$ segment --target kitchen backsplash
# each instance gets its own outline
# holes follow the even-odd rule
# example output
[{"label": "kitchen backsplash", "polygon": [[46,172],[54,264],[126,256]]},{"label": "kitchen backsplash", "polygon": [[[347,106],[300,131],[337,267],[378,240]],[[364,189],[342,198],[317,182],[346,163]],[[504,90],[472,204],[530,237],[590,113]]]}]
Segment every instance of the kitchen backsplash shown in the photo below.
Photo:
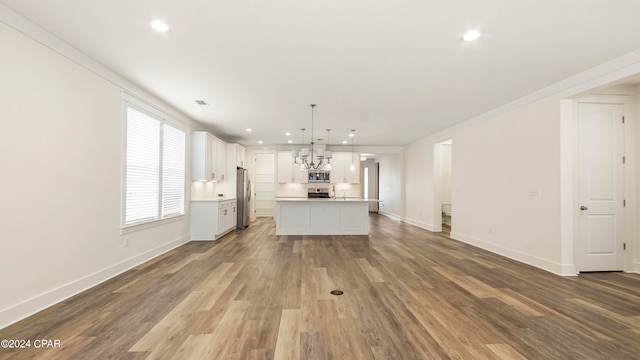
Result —
[{"label": "kitchen backsplash", "polygon": [[219,198],[216,191],[216,183],[211,182],[197,181],[192,181],[191,188],[191,200],[211,200]]},{"label": "kitchen backsplash", "polygon": [[[333,189],[335,185],[335,197],[344,197],[357,198],[361,197],[361,188],[360,184],[299,184],[289,183],[287,184],[278,184],[277,197],[296,197],[307,198],[308,187],[328,187],[330,196],[334,196]],[[235,185],[235,183],[225,182],[216,183],[212,182],[192,181],[191,186],[191,200],[211,200],[218,199],[218,194],[223,194],[224,198],[235,198],[235,188],[230,185]]]},{"label": "kitchen backsplash", "polygon": [[[334,184],[309,184],[287,183],[285,184],[278,184],[277,197],[296,197],[307,198],[308,187],[317,187],[328,188],[330,196],[334,196],[333,190]],[[361,188],[360,184],[335,184],[335,196],[340,197],[347,196],[345,197],[357,198],[361,197]]]},{"label": "kitchen backsplash", "polygon": [[285,184],[278,184],[277,197],[302,197],[307,198],[307,184],[293,183],[287,183]]}]

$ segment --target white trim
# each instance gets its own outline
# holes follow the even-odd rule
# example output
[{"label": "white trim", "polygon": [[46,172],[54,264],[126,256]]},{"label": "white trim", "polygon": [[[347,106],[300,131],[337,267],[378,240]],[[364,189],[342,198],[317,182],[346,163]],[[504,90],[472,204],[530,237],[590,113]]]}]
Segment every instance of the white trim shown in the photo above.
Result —
[{"label": "white trim", "polygon": [[402,221],[399,215],[389,212],[382,210],[378,210],[378,213],[385,216],[395,220],[398,221]]},{"label": "white trim", "polygon": [[125,104],[125,110],[128,103],[132,107],[153,117],[156,117],[168,123],[172,126],[188,133],[190,130],[188,122],[183,119],[178,118],[171,114],[167,113],[161,109],[158,108],[155,104],[126,91],[127,90],[123,90],[122,95],[122,99]]},{"label": "white trim", "polygon": [[502,114],[519,108],[530,103],[555,95],[564,98],[569,98],[596,88],[609,84],[613,85],[614,83],[634,75],[640,74],[640,48],[587,70],[573,76],[536,91],[515,100],[435,133],[425,136],[405,145],[405,147],[411,144],[423,141],[427,139],[436,143],[443,139],[452,138],[451,134],[458,130],[463,129],[479,122],[490,119]]},{"label": "white trim", "polygon": [[577,168],[579,159],[577,146],[578,146],[577,136],[578,128],[577,107],[579,103],[618,104],[623,106],[623,113],[625,117],[625,150],[626,161],[624,178],[625,196],[628,206],[624,208],[624,238],[627,245],[627,250],[624,257],[623,271],[636,272],[633,260],[633,248],[640,245],[637,238],[634,227],[637,209],[629,199],[635,199],[634,185],[636,180],[634,165],[636,161],[634,154],[635,143],[634,136],[635,115],[634,104],[636,97],[630,94],[593,94],[573,99],[561,100],[561,221],[561,233],[562,261],[569,261],[568,254],[572,252],[574,268],[579,269],[579,237],[577,215],[576,209],[579,205],[579,181]]},{"label": "white trim", "polygon": [[574,212],[577,195],[577,188],[574,184],[577,172],[577,162],[575,156],[577,146],[576,133],[577,125],[577,120],[575,116],[575,104],[573,100],[560,100],[560,107],[560,198],[560,257],[562,262],[571,264],[577,270],[577,265],[578,251],[575,245],[575,236],[577,229]]},{"label": "white trim", "polygon": [[160,246],[88,275],[48,291],[42,294],[5,309],[0,310],[0,329],[4,328],[47,308],[63,301],[88,289],[98,285],[143,263],[163,254],[190,241],[188,234]]},{"label": "white trim", "polygon": [[[156,227],[170,223],[178,221],[186,220],[186,216],[188,215],[186,208],[184,214],[175,215],[165,218],[142,222],[141,223],[124,226],[120,228],[120,235],[128,234]],[[124,211],[123,214],[124,217]]]},{"label": "white trim", "polygon": [[[187,205],[189,193],[187,183],[190,178],[186,171],[190,170],[189,161],[190,152],[188,148],[190,144],[189,128],[184,124],[176,123],[173,118],[167,115],[152,105],[144,102],[132,95],[123,92],[122,97],[122,131],[123,135],[122,140],[121,175],[121,223],[120,234],[124,234],[146,229],[150,228],[174,221],[179,217],[188,215]],[[126,224],[126,177],[127,169],[128,107],[151,117],[159,122],[159,164],[158,205],[156,218],[150,219],[130,224]],[[183,212],[180,214],[176,214],[163,218],[162,215],[163,204],[162,200],[163,194],[162,190],[163,182],[163,162],[165,154],[164,145],[164,130],[165,126],[169,126],[183,132],[185,137],[184,142],[185,149],[183,187]]]},{"label": "white trim", "polygon": [[484,240],[452,231],[450,237],[455,240],[504,256],[510,259],[518,261],[535,267],[561,276],[576,276],[577,272],[575,266],[572,264],[563,264],[554,262],[516,250],[508,248],[484,241]]},{"label": "white trim", "polygon": [[165,112],[184,124],[204,129],[203,125],[193,120],[188,116],[179,110],[169,105],[164,101],[129,81],[113,71],[76,49],[64,41],[50,33],[34,23],[20,15],[4,5],[0,3],[0,21],[19,32],[66,58],[126,91],[128,94],[135,94],[138,99],[148,104],[155,104]]},{"label": "white trim", "polygon": [[[453,146],[453,140],[450,136],[449,138],[433,144],[433,202],[432,207],[433,215],[432,220],[433,224],[428,226],[432,229],[431,231],[441,232],[443,219],[442,216],[442,206],[445,202],[442,201],[442,193],[444,185],[442,179],[443,170],[442,153],[442,146]],[[451,169],[452,171],[453,161],[453,157],[451,157]],[[452,200],[447,203],[451,204]],[[441,224],[439,225],[432,225],[434,224]]]},{"label": "white trim", "polygon": [[405,223],[433,232],[442,232],[442,226],[434,226],[433,224],[429,224],[418,220],[416,220],[409,218],[405,218],[404,221]]}]

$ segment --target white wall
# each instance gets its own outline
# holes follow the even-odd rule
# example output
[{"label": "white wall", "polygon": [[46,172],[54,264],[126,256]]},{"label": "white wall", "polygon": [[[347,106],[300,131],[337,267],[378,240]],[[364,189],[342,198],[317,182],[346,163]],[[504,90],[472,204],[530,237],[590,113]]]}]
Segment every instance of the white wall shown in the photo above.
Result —
[{"label": "white wall", "polygon": [[434,140],[427,138],[405,146],[404,154],[404,169],[405,173],[404,186],[404,221],[431,231],[439,231],[441,228],[441,224],[434,224],[434,183]]},{"label": "white wall", "polygon": [[403,164],[402,155],[383,155],[378,158],[379,162],[379,191],[381,203],[379,207],[379,213],[383,214],[392,218],[401,219],[402,215],[402,195],[401,190],[403,182],[402,180]]},{"label": "white wall", "polygon": [[[640,52],[635,52],[602,65],[463,123],[408,145],[404,148],[405,164],[405,191],[404,220],[430,230],[437,229],[435,209],[438,188],[433,167],[434,145],[449,138],[453,139],[452,159],[453,195],[452,238],[463,241],[558,274],[571,275],[576,271],[572,220],[575,206],[572,199],[575,183],[572,167],[574,150],[571,139],[565,137],[575,130],[565,120],[561,102],[570,97],[591,94],[591,89],[619,92],[620,88],[606,88],[640,72]],[[640,272],[640,239],[637,206],[630,210],[633,224],[629,244],[634,250],[628,271]],[[637,116],[629,116],[635,136],[634,164],[635,179],[630,189],[634,192],[635,204],[640,203],[640,188],[637,180],[640,175],[640,133]],[[636,91],[635,113],[640,115],[640,97]]]},{"label": "white wall", "polygon": [[[160,226],[120,236],[121,202],[121,167],[123,132],[123,88],[0,22],[0,42],[3,48],[0,61],[0,119],[3,130],[0,134],[1,169],[0,206],[2,250],[0,254],[0,263],[3,269],[0,273],[0,328],[31,314],[189,240],[188,217]],[[130,239],[126,247],[124,237]]]},{"label": "white wall", "polygon": [[[631,204],[634,214],[638,215],[640,212],[640,84],[634,88],[636,93],[635,100],[636,108],[635,110],[633,127],[635,131],[635,163],[631,163],[635,165],[635,200]],[[633,232],[635,236],[635,241],[631,244],[633,251],[632,266],[632,270],[637,273],[640,273],[640,221],[637,221],[637,216],[635,221],[633,223]]]},{"label": "white wall", "polygon": [[456,131],[453,136],[453,202],[455,206],[452,219],[452,237],[553,271],[559,271],[561,262],[560,241],[560,202],[560,143],[559,132],[560,114],[559,97],[550,97]]},{"label": "white wall", "polygon": [[444,203],[451,203],[452,187],[452,175],[451,171],[452,165],[452,144],[440,144],[440,156],[441,178],[441,201]]},{"label": "white wall", "polygon": [[[405,148],[406,168],[406,205],[405,220],[428,229],[438,228],[434,221],[436,208],[432,206],[434,199],[434,181],[434,145],[448,138],[453,138],[452,157],[452,237],[544,268],[556,270],[560,259],[559,226],[559,99],[548,98],[497,116],[459,128],[446,131],[410,144]],[[529,196],[536,191],[541,196]],[[422,166],[411,166],[418,163]]]}]

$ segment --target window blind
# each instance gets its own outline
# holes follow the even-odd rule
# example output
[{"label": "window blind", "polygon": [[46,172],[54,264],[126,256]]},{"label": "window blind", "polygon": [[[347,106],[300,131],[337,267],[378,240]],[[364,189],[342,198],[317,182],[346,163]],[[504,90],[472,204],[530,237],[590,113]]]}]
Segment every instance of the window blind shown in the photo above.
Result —
[{"label": "window blind", "polygon": [[127,110],[126,151],[126,177],[125,226],[154,219],[158,217],[160,156],[160,121],[128,106]]},{"label": "window blind", "polygon": [[139,110],[134,106],[126,105],[126,135],[125,187],[124,226],[136,225],[184,214],[186,133],[157,116]]},{"label": "window blind", "polygon": [[163,128],[163,151],[162,174],[162,218],[170,216],[184,213],[184,195],[185,151],[186,141],[184,132],[169,125],[165,124]]}]

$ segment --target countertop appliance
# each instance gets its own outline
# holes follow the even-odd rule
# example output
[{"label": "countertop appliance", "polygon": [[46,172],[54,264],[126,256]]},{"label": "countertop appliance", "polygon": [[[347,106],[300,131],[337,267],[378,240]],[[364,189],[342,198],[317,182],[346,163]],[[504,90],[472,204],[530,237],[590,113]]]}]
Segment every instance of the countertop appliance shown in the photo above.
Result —
[{"label": "countertop appliance", "polygon": [[247,169],[237,167],[237,182],[236,186],[237,190],[237,222],[236,229],[244,229],[249,225],[250,215],[250,203],[252,190]]},{"label": "countertop appliance", "polygon": [[330,198],[329,191],[327,188],[309,188],[308,191],[308,198]]},{"label": "countertop appliance", "polygon": [[319,183],[317,182],[325,183],[329,183],[330,181],[330,171],[324,170],[309,170],[308,173],[308,182],[311,183]]}]

